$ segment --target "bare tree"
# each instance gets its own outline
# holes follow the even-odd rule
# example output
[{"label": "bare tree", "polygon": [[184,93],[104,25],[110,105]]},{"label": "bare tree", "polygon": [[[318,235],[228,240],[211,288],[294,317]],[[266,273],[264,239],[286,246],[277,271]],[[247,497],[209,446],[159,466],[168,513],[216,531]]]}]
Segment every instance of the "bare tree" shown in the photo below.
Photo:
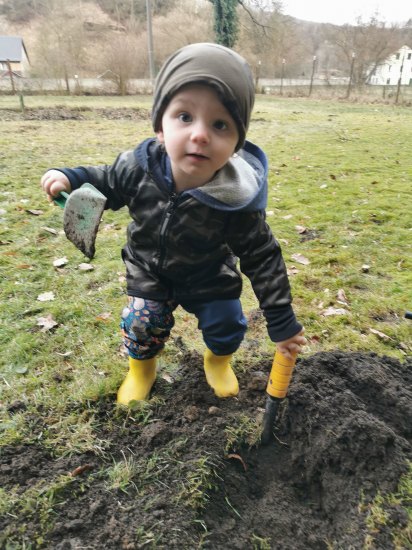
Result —
[{"label": "bare tree", "polygon": [[69,78],[78,73],[86,57],[83,27],[83,22],[78,16],[78,10],[60,1],[49,2],[45,8],[45,15],[40,18],[36,42],[34,47],[36,54],[37,63],[33,71],[40,76],[63,78],[66,84],[66,90],[70,92]]},{"label": "bare tree", "polygon": [[137,74],[139,49],[134,34],[119,34],[111,40],[106,49],[105,54],[105,77],[115,83],[117,91],[120,95],[125,95],[129,92],[128,87],[131,78],[136,78]]},{"label": "bare tree", "polygon": [[393,25],[387,27],[385,23],[378,20],[376,16],[372,16],[368,22],[364,23],[360,17],[357,22],[356,26],[345,25],[341,27],[335,27],[333,31],[328,37],[329,42],[335,45],[342,52],[347,64],[347,72],[349,73],[355,55],[355,60],[352,75],[353,84],[357,86],[361,86],[367,82],[372,72],[395,50],[400,46],[399,41],[399,25]]},{"label": "bare tree", "polygon": [[239,42],[243,53],[254,67],[258,70],[261,77],[270,77],[279,76],[286,69],[283,61],[287,56],[290,61],[294,55],[298,59],[301,59],[297,52],[300,47],[299,41],[295,33],[295,26],[291,18],[284,17],[279,2],[265,2],[261,0],[255,0],[249,4],[248,11],[240,11],[240,27],[241,33]]}]

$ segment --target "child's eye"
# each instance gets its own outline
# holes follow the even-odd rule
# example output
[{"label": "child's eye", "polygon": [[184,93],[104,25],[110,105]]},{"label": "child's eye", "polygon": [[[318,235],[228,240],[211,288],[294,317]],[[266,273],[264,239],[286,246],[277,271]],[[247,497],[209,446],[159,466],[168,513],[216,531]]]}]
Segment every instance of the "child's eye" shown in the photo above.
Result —
[{"label": "child's eye", "polygon": [[193,121],[191,116],[189,113],[183,112],[178,115],[178,118],[180,121],[185,123]]},{"label": "child's eye", "polygon": [[218,130],[226,130],[228,127],[227,123],[225,121],[221,120],[218,120],[214,122],[214,127]]}]

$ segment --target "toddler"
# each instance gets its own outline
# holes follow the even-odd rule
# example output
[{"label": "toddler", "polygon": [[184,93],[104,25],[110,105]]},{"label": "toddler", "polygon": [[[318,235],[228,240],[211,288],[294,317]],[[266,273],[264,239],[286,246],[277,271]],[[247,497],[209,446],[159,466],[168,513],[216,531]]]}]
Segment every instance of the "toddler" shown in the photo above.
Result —
[{"label": "toddler", "polygon": [[118,403],[128,405],[132,400],[147,400],[156,377],[156,357],[163,348],[174,325],[173,312],[178,305],[196,316],[205,344],[204,369],[207,382],[219,397],[236,396],[239,390],[237,378],[231,366],[231,358],[242,342],[247,326],[240,302],[242,283],[240,271],[249,278],[266,320],[269,335],[279,351],[289,358],[299,353],[306,340],[292,308],[290,287],[280,247],[265,220],[267,193],[267,159],[262,150],[245,139],[254,102],[254,85],[252,72],[244,59],[232,50],[217,44],[199,43],[184,47],[173,54],[160,69],[155,85],[152,120],[155,137],[147,139],[132,150],[121,153],[111,166],[92,166],[49,170],[42,177],[41,184],[50,201],[62,191],[70,192],[88,181],[107,197],[106,208],[117,210],[127,205],[131,218],[122,255],[126,270],[128,302],[122,313],[121,327],[129,358],[129,370],[118,392]]}]

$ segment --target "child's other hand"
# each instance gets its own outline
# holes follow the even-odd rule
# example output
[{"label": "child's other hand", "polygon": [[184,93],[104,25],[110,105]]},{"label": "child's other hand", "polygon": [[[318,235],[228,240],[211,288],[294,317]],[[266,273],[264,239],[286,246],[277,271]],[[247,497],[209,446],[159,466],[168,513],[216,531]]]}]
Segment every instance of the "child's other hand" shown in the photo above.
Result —
[{"label": "child's other hand", "polygon": [[295,359],[296,355],[300,353],[302,349],[302,346],[306,345],[307,341],[303,335],[305,331],[303,328],[299,333],[292,337],[284,341],[278,342],[276,344],[277,350],[288,359]]},{"label": "child's other hand", "polygon": [[70,194],[71,188],[70,181],[64,173],[57,170],[51,170],[47,171],[42,177],[40,183],[42,188],[47,195],[47,200],[52,201],[54,197],[58,196],[60,192],[64,191]]}]

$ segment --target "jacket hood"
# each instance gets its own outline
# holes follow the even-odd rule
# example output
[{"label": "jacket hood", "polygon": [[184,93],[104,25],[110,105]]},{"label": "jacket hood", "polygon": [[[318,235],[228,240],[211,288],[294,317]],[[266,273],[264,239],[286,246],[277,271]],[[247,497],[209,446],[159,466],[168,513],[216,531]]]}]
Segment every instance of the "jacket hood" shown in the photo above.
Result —
[{"label": "jacket hood", "polygon": [[[267,204],[267,186],[268,164],[266,155],[259,147],[247,140],[242,148],[236,153],[221,170],[217,172],[212,180],[200,187],[188,190],[183,193],[193,197],[200,202],[217,210],[230,211],[255,211],[265,209]],[[144,170],[150,172],[156,181],[166,184],[167,178],[167,171],[171,172],[169,158],[160,145],[151,137],[138,146],[135,152],[138,161]]]}]

